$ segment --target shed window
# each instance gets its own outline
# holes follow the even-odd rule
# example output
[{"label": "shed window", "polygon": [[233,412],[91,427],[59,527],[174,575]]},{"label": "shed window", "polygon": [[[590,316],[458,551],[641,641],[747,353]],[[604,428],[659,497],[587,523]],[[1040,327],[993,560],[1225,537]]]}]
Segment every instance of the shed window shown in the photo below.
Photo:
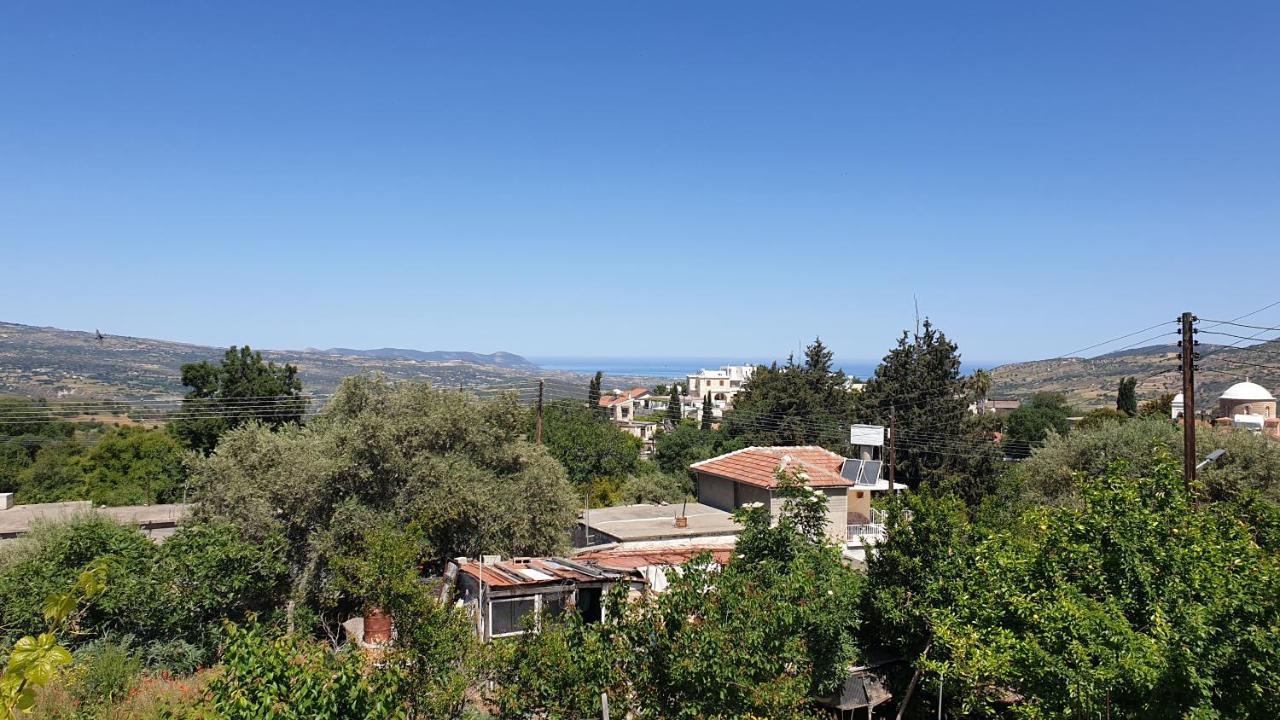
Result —
[{"label": "shed window", "polygon": [[497,637],[516,634],[524,632],[523,618],[533,613],[535,608],[535,600],[530,597],[495,600],[490,602],[490,637]]},{"label": "shed window", "polygon": [[562,614],[564,611],[569,597],[567,593],[549,593],[542,596],[542,606],[541,613],[547,617],[556,617]]}]

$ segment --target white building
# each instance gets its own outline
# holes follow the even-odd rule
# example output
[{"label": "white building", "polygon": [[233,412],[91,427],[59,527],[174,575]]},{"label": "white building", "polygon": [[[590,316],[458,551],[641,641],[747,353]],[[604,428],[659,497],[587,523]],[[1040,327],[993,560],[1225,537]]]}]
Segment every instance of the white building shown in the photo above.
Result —
[{"label": "white building", "polygon": [[710,396],[716,416],[721,416],[725,410],[732,406],[733,397],[741,391],[755,370],[755,365],[727,365],[715,370],[700,369],[698,373],[686,375],[686,401],[690,406],[698,408],[699,413],[705,397]]}]

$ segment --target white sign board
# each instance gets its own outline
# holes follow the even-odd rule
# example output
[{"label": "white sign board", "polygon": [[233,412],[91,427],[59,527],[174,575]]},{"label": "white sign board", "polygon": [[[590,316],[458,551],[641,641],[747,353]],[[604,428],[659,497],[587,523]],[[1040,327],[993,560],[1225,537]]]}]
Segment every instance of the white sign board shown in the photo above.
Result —
[{"label": "white sign board", "polygon": [[883,426],[873,425],[851,425],[850,444],[857,446],[866,446],[883,447],[885,443],[885,431]]}]

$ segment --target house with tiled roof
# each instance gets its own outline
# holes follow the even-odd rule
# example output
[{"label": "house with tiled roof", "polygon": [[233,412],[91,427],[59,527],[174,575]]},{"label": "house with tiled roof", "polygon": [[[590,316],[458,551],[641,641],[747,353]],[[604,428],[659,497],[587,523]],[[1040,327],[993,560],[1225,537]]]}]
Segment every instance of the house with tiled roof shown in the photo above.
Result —
[{"label": "house with tiled roof", "polygon": [[641,387],[634,387],[627,390],[620,390],[600,396],[598,403],[600,407],[606,410],[610,418],[616,422],[626,422],[633,421],[638,410],[647,408],[646,400],[651,397],[649,389]]},{"label": "house with tiled roof", "polygon": [[647,455],[654,450],[657,432],[660,426],[657,422],[636,420],[637,416],[651,410],[655,411],[653,397],[647,388],[634,387],[627,390],[618,390],[600,397],[598,404],[618,428],[636,437],[641,441],[643,453]]},{"label": "house with tiled roof", "polygon": [[810,488],[825,495],[827,501],[829,534],[840,542],[862,546],[864,537],[883,533],[883,525],[877,523],[879,513],[871,508],[872,495],[903,490],[906,486],[883,479],[881,461],[848,458],[817,446],[774,446],[770,447],[749,447],[689,465],[697,478],[698,501],[705,505],[729,511],[750,503],[762,503],[776,518],[781,512],[784,500],[779,491],[779,476],[784,473],[794,473]]}]

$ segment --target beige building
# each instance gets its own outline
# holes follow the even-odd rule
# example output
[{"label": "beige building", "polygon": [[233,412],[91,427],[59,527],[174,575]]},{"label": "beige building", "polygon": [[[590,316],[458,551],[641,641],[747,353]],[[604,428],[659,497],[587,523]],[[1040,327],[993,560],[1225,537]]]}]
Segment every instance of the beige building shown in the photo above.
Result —
[{"label": "beige building", "polygon": [[778,476],[784,472],[795,472],[803,477],[808,488],[827,496],[828,534],[851,549],[875,543],[874,537],[882,536],[884,528],[878,513],[870,505],[876,494],[906,489],[902,484],[892,484],[881,478],[881,462],[877,460],[850,459],[816,446],[777,446],[773,447],[749,447],[690,465],[697,476],[698,501],[711,507],[729,511],[750,503],[760,502],[777,518],[785,501],[778,491]]},{"label": "beige building", "polygon": [[733,397],[741,391],[755,369],[755,365],[727,365],[715,370],[702,369],[696,374],[686,375],[686,403],[699,413],[705,397],[710,395],[716,416],[721,416],[725,410],[732,406]]},{"label": "beige building", "polygon": [[606,410],[610,418],[618,423],[628,423],[634,421],[637,413],[647,409],[651,396],[647,388],[639,387],[634,387],[625,391],[619,391],[606,395],[602,395],[599,400],[600,407]]}]

